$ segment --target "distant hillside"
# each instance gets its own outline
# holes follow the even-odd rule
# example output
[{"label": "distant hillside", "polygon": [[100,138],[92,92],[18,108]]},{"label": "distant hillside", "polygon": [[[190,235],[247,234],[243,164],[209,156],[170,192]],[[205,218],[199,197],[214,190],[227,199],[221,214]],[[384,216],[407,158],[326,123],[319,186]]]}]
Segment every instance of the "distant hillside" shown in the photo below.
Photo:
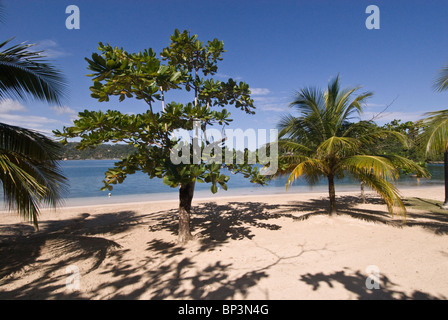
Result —
[{"label": "distant hillside", "polygon": [[134,152],[133,146],[127,145],[118,144],[110,145],[106,144],[98,146],[94,149],[79,150],[75,147],[80,143],[73,142],[69,142],[67,145],[63,146],[63,150],[62,159],[67,160],[74,160],[97,159],[120,159],[126,157]]}]

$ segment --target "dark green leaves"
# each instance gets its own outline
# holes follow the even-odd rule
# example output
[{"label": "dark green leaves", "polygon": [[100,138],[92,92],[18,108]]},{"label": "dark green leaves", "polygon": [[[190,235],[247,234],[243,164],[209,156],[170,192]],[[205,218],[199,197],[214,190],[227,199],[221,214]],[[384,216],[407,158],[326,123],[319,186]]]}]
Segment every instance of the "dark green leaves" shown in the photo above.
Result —
[{"label": "dark green leaves", "polygon": [[225,51],[223,48],[223,42],[216,39],[209,41],[207,45],[198,40],[198,35],[191,35],[189,31],[185,30],[182,33],[176,29],[171,37],[171,42],[170,46],[164,49],[161,55],[164,60],[168,60],[170,65],[172,65],[179,69],[184,69],[189,73],[193,72],[197,73],[200,69],[205,76],[215,74],[217,71],[217,62],[222,60],[222,55]]},{"label": "dark green leaves", "polygon": [[94,72],[88,76],[92,76],[95,84],[89,88],[92,92],[91,96],[101,102],[108,102],[111,96],[119,96],[120,102],[127,98],[135,97],[138,99],[144,99],[149,103],[161,98],[155,94],[161,89],[165,91],[179,88],[179,84],[183,81],[183,71],[175,70],[174,66],[162,65],[160,60],[156,56],[152,49],[148,49],[141,52],[131,54],[118,47],[113,47],[108,44],[104,45],[101,42],[98,48],[101,52],[101,56],[97,53],[92,53],[92,59],[85,58],[88,64],[88,69]]},{"label": "dark green leaves", "polygon": [[[254,108],[249,86],[243,82],[238,83],[231,79],[225,82],[206,77],[216,74],[224,50],[222,41],[214,39],[205,43],[199,40],[197,35],[192,35],[187,31],[176,30],[171,37],[171,44],[162,51],[160,60],[153,50],[149,49],[135,53],[130,53],[121,48],[100,43],[98,48],[99,52],[86,59],[93,83],[90,88],[92,97],[100,102],[108,102],[112,96],[118,97],[119,102],[132,98],[144,101],[148,107],[148,111],[138,114],[128,114],[113,110],[103,111],[82,111],[71,127],[65,127],[62,132],[58,131],[53,132],[64,141],[70,138],[81,137],[78,148],[93,148],[103,143],[125,143],[135,147],[134,154],[118,162],[105,173],[104,190],[124,181],[128,175],[140,170],[152,178],[162,178],[165,185],[176,187],[194,182],[211,184],[211,192],[216,193],[219,187],[226,190],[229,177],[221,173],[221,159],[216,159],[215,150],[207,156],[196,155],[197,150],[204,151],[206,142],[193,137],[193,131],[204,132],[207,127],[228,125],[232,120],[226,107],[230,105],[252,114]],[[264,177],[250,163],[228,167],[236,173],[241,173],[256,183],[264,184]],[[182,89],[195,95],[190,102],[180,103],[173,101],[165,102],[172,89]],[[177,156],[174,148],[179,142],[189,153],[178,162],[170,160],[172,155]],[[175,134],[182,130],[188,132],[186,140],[181,142]],[[161,100],[161,107],[157,113],[154,105],[157,100]],[[217,148],[222,148],[222,141],[214,141]]]},{"label": "dark green leaves", "polygon": [[0,44],[0,49],[4,50],[0,52],[0,97],[4,98],[9,97],[23,99],[31,97],[44,101],[58,104],[62,104],[61,99],[66,93],[66,85],[65,80],[60,72],[55,68],[49,64],[43,58],[42,52],[37,52],[29,50],[34,46],[31,44],[19,44],[6,49],[2,49],[13,39],[10,39]]}]

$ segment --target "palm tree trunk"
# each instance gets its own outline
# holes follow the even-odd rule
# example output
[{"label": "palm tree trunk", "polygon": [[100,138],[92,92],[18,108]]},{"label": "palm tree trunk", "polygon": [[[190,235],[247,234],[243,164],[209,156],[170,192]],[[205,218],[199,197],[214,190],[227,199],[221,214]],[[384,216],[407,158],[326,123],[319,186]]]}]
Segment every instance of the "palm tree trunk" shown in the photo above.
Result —
[{"label": "palm tree trunk", "polygon": [[361,181],[361,203],[364,204],[366,203],[365,193],[364,189],[365,185],[365,182],[363,181]]},{"label": "palm tree trunk", "polygon": [[328,177],[329,189],[330,208],[330,216],[331,216],[337,213],[336,208],[336,201],[335,190],[334,177],[333,175],[329,175]]},{"label": "palm tree trunk", "polygon": [[190,229],[190,219],[191,205],[194,193],[195,182],[191,182],[186,184],[181,184],[179,190],[179,216],[178,243],[185,243],[193,239]]},{"label": "palm tree trunk", "polygon": [[445,189],[445,200],[443,205],[442,206],[443,209],[448,209],[448,149],[447,149],[444,154],[444,171]]}]

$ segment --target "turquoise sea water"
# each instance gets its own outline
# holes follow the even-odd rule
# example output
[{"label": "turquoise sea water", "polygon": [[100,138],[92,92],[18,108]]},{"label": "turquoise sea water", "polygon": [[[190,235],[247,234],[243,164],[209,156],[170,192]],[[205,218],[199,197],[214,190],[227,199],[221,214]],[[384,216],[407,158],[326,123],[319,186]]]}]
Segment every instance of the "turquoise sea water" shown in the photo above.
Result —
[{"label": "turquoise sea water", "polygon": [[[115,160],[68,160],[61,163],[63,173],[69,180],[69,190],[64,200],[64,206],[85,206],[132,202],[178,200],[178,189],[169,187],[163,184],[161,179],[151,179],[146,175],[140,172],[128,176],[122,184],[115,185],[113,191],[99,191],[103,185],[104,173],[107,169],[113,167]],[[210,184],[202,183],[196,183],[194,199],[202,198],[225,197],[264,194],[276,194],[322,192],[326,192],[328,188],[326,179],[322,179],[317,185],[309,186],[305,180],[297,180],[291,188],[286,191],[285,186],[287,176],[270,181],[269,185],[262,187],[251,183],[241,175],[223,171],[222,173],[229,175],[228,190],[218,189],[218,194],[212,194],[210,190]],[[429,164],[428,168],[432,175],[431,179],[420,179],[419,183],[416,178],[411,176],[403,176],[396,182],[397,186],[414,187],[423,187],[431,185],[443,185],[443,165],[437,164]],[[349,191],[360,192],[359,182],[354,181],[347,176],[344,180],[336,180],[336,191]],[[0,199],[0,207],[2,207],[3,199]]]},{"label": "turquoise sea water", "polygon": [[[140,172],[128,176],[124,183],[115,185],[109,196],[109,191],[100,191],[104,177],[104,172],[114,164],[114,160],[71,160],[61,162],[64,174],[69,180],[70,188],[65,201],[66,205],[86,205],[143,201],[174,200],[178,198],[178,189],[169,187],[163,184],[160,178],[151,179],[146,175]],[[220,189],[214,196],[210,191],[210,184],[196,184],[195,198],[259,194],[285,194],[285,184],[287,177],[278,178],[270,182],[268,186],[262,187],[252,184],[241,175],[230,174],[230,180],[228,184],[228,191]],[[443,185],[443,165],[435,164],[429,164],[428,168],[432,175],[431,179],[420,179],[419,183],[415,177],[403,176],[397,182],[397,186],[416,187],[423,187],[429,185]],[[327,181],[324,179],[316,185],[311,187],[303,180],[298,180],[287,192],[319,192],[327,190]],[[336,182],[336,191],[359,190],[359,183],[347,178]]]}]

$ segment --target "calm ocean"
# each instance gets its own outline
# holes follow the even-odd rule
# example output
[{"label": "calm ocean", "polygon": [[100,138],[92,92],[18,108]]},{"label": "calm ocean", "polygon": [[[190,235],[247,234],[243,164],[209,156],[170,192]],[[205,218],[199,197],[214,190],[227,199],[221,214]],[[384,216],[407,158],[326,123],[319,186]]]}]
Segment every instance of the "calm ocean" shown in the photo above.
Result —
[{"label": "calm ocean", "polygon": [[[109,168],[113,167],[115,160],[70,160],[61,162],[64,174],[69,180],[70,188],[65,203],[69,205],[85,205],[158,200],[173,200],[178,199],[178,189],[169,187],[163,184],[160,178],[151,179],[146,175],[140,172],[129,176],[122,184],[115,185],[109,196],[109,191],[100,191],[104,177],[104,172]],[[286,177],[279,178],[270,182],[268,186],[262,187],[252,184],[240,174],[230,174],[230,179],[228,183],[228,191],[220,189],[214,196],[210,191],[210,184],[202,183],[196,183],[195,198],[241,195],[262,194],[286,194],[285,187]],[[432,175],[432,179],[420,179],[420,185],[415,177],[404,176],[399,179],[396,186],[422,187],[426,185],[443,184],[443,165],[435,164],[429,164],[428,168]],[[298,180],[287,192],[319,192],[327,190],[327,183],[324,179],[316,185],[311,187],[303,180]],[[336,191],[351,190],[359,190],[359,183],[347,178],[336,182]]]},{"label": "calm ocean", "polygon": [[[107,169],[113,167],[115,160],[68,160],[61,163],[63,174],[69,179],[69,191],[64,200],[64,206],[82,206],[134,202],[168,200],[178,200],[178,189],[169,187],[163,184],[161,179],[151,179],[146,175],[140,172],[128,176],[122,184],[115,185],[113,191],[99,191],[103,185],[104,173]],[[309,186],[305,180],[297,180],[289,190],[285,190],[286,177],[279,178],[271,181],[268,185],[263,187],[252,184],[240,174],[233,174],[223,171],[221,172],[229,175],[228,192],[219,187],[217,195],[210,192],[210,184],[197,182],[195,190],[195,199],[228,196],[238,196],[262,194],[274,194],[322,192],[326,192],[328,188],[326,179],[322,179],[317,185]],[[403,176],[396,182],[397,186],[416,187],[422,187],[430,185],[443,185],[443,164],[429,164],[428,169],[432,175],[431,179],[420,179],[420,184],[415,177]],[[359,183],[347,178],[336,181],[336,191],[354,191],[359,192],[360,188]],[[0,208],[3,207],[3,199],[0,199]]]}]

